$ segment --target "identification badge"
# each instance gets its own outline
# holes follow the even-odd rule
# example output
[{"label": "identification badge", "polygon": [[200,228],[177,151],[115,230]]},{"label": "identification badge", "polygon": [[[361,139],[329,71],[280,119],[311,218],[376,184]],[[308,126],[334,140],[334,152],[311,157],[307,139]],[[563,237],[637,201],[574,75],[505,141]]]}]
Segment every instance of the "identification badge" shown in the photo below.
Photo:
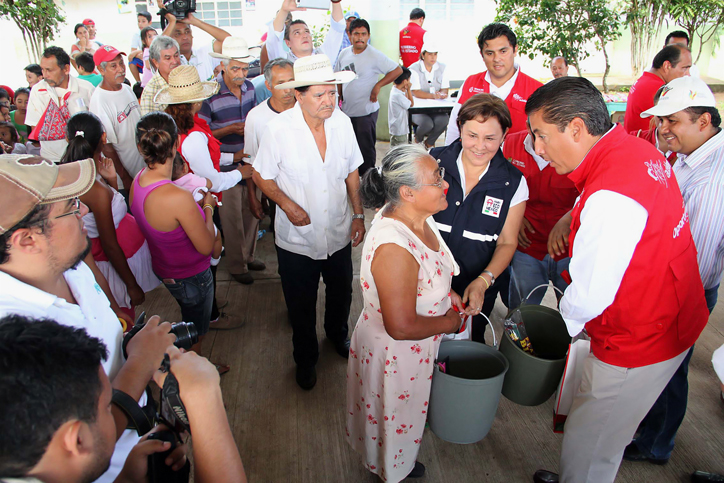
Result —
[{"label": "identification badge", "polygon": [[482,210],[482,214],[493,217],[498,218],[502,209],[503,204],[503,200],[487,196],[486,195],[484,202]]}]

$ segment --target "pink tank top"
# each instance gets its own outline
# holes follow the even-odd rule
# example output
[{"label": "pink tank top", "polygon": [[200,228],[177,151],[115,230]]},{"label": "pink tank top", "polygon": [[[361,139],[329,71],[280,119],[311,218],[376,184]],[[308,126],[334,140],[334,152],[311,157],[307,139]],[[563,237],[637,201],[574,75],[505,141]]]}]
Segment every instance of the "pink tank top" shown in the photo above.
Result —
[{"label": "pink tank top", "polygon": [[[131,209],[141,231],[147,240],[152,260],[153,270],[157,276],[163,279],[169,278],[178,279],[188,278],[204,271],[210,267],[210,255],[203,255],[196,250],[193,244],[181,226],[169,232],[165,232],[154,229],[147,221],[144,211],[145,198],[155,189],[163,185],[173,183],[169,180],[163,180],[144,187],[139,184],[140,174],[144,172],[145,167],[134,180],[134,196]],[[199,210],[205,220],[205,214],[200,206]]]}]

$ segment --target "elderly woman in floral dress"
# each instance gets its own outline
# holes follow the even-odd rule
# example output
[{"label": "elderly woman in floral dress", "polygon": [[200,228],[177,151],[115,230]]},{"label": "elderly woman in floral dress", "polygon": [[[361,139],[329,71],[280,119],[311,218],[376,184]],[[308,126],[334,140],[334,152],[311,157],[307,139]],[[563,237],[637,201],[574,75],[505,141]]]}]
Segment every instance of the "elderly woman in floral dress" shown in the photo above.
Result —
[{"label": "elderly woman in floral dress", "polygon": [[352,447],[362,455],[366,467],[384,481],[397,482],[408,477],[421,477],[425,467],[416,460],[425,425],[434,361],[443,334],[459,331],[462,319],[454,307],[461,307],[460,297],[451,290],[451,279],[458,269],[431,216],[446,207],[444,173],[421,146],[403,145],[392,150],[383,158],[381,170],[371,169],[362,180],[361,195],[366,207],[380,208],[365,243],[361,271],[364,306],[352,336],[347,375],[347,438]]}]

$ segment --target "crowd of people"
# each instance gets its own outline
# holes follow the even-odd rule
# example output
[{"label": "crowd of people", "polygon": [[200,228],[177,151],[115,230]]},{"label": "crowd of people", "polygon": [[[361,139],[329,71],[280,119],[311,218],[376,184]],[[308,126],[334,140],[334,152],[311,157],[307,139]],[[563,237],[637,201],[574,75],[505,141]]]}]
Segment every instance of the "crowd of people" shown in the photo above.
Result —
[{"label": "crowd of people", "polygon": [[[623,125],[613,124],[601,93],[585,78],[569,76],[565,57],[551,58],[552,81],[544,84],[520,71],[516,34],[504,23],[485,25],[476,41],[487,70],[468,76],[455,96],[433,32],[424,31],[425,11],[415,7],[399,38],[399,60],[375,48],[369,21],[333,0],[326,39],[315,48],[309,26],[295,16],[297,1],[283,0],[260,47],[189,14],[182,19],[162,9],[167,26],[159,34],[149,13],[140,12],[128,54],[99,40],[91,18],[77,24],[70,52],[54,45],[45,49],[39,63],[26,66],[27,88],[0,88],[0,142],[5,155],[0,155],[0,409],[0,480],[5,481],[143,481],[151,454],[170,451],[164,464],[179,472],[187,467],[187,446],[163,441],[142,432],[125,404],[149,407],[148,383],[164,386],[165,371],[175,376],[192,431],[195,481],[245,481],[243,466],[226,417],[218,377],[234,368],[200,357],[202,337],[225,320],[225,301],[216,297],[216,271],[222,256],[233,281],[249,285],[266,264],[255,256],[260,219],[271,215],[280,280],[290,321],[297,385],[311,391],[318,380],[317,298],[320,276],[325,284],[324,332],[339,355],[347,360],[346,437],[369,471],[390,482],[423,476],[426,468],[417,458],[425,426],[435,360],[443,334],[456,334],[470,316],[472,340],[484,344],[487,319],[499,297],[508,308],[544,299],[532,289],[551,282],[560,291],[559,308],[571,337],[586,331],[592,345],[565,429],[558,474],[543,469],[533,475],[534,482],[613,482],[622,459],[666,464],[686,412],[688,363],[715,304],[724,265],[724,139],[713,93],[693,70],[686,32],[674,31],[630,92]],[[162,284],[178,303],[183,320],[194,324],[199,338],[187,353],[178,351],[170,323],[151,316],[133,338],[122,343],[148,293]],[[389,127],[392,149],[377,163],[376,140],[380,89],[390,84]],[[354,281],[352,249],[360,245],[363,307],[350,337],[349,322]],[[416,101],[454,100],[451,112],[407,115]],[[208,46],[194,44],[195,29],[214,38]],[[724,481],[723,476],[701,473],[698,481]],[[260,59],[261,74],[250,79],[250,67]],[[375,216],[365,225],[365,208]]]}]

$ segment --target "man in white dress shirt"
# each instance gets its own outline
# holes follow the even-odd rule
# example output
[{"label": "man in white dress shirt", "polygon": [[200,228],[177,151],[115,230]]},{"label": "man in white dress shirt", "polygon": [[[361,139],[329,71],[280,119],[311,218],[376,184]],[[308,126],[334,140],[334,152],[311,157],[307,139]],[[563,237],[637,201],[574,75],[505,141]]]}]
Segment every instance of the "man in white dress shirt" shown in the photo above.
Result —
[{"label": "man in white dress shirt", "polygon": [[316,303],[320,274],[326,284],[325,333],[341,356],[349,357],[348,322],[352,291],[352,271],[351,248],[361,243],[365,233],[363,209],[358,193],[359,181],[358,167],[363,164],[350,119],[337,108],[337,84],[348,82],[355,76],[352,72],[334,72],[326,55],[313,55],[298,60],[294,65],[294,80],[273,87],[278,90],[295,88],[296,106],[279,114],[267,125],[254,161],[254,182],[277,206],[275,225],[276,245],[282,286],[293,330],[294,359],[297,365],[296,380],[302,389],[311,390],[316,383],[316,364],[319,352],[316,331]]}]

